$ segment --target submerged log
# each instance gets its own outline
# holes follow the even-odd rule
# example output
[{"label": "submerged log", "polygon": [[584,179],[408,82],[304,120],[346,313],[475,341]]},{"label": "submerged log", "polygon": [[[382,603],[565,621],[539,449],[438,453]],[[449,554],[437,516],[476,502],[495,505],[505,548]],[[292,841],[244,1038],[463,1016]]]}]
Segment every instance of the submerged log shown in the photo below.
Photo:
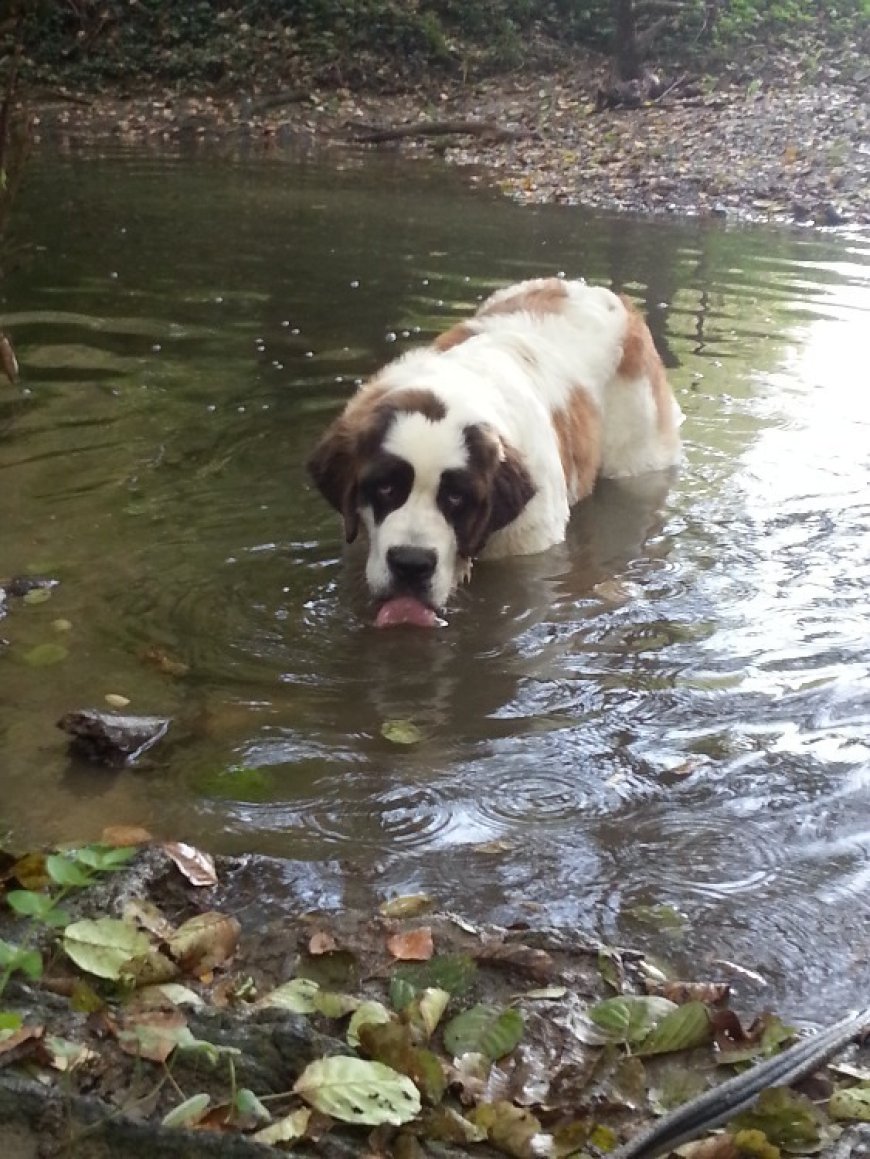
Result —
[{"label": "submerged log", "polygon": [[518,139],[524,134],[487,121],[463,120],[417,122],[397,126],[369,129],[352,135],[355,142],[365,144],[379,144],[410,137],[440,136],[449,135],[470,135],[497,141]]}]

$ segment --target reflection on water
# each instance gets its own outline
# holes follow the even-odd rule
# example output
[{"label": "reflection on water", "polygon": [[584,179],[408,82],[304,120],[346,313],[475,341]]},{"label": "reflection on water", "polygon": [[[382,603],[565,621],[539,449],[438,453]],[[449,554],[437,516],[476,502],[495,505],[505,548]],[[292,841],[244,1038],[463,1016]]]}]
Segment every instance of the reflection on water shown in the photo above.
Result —
[{"label": "reflection on water", "polygon": [[[870,403],[861,345],[870,299],[866,238],[597,217],[574,209],[522,209],[464,190],[454,174],[377,160],[320,166],[300,161],[118,156],[38,159],[24,201],[33,255],[4,285],[2,325],[13,333],[25,370],[24,390],[0,392],[0,573],[47,571],[63,581],[47,604],[11,607],[0,664],[3,818],[22,843],[96,835],[106,823],[133,822],[226,851],[252,850],[329,864],[328,874],[302,874],[307,901],[366,904],[389,891],[426,890],[473,915],[571,922],[607,938],[651,947],[696,974],[720,957],[763,971],[773,985],[764,1000],[824,1015],[854,1002],[869,980],[866,886],[870,870],[870,489]],[[686,415],[687,462],[678,477],[607,484],[575,512],[566,543],[540,556],[478,567],[438,633],[371,630],[357,551],[343,556],[338,520],[304,482],[304,455],[359,376],[470,308],[498,282],[561,269],[625,289],[647,309]],[[147,768],[114,776],[69,763],[53,722],[68,708],[101,703],[108,692],[131,697],[131,710],[173,714],[174,737]],[[380,725],[411,719],[424,733],[418,746],[392,746]],[[26,654],[48,640],[68,649],[62,663],[33,668]],[[682,929],[661,930],[657,905],[685,915]]]}]

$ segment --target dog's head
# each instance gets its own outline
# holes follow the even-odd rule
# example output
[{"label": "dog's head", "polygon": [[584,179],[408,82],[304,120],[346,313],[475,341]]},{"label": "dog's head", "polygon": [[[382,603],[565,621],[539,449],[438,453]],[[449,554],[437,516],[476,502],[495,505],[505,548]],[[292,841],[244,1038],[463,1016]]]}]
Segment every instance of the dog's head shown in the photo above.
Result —
[{"label": "dog's head", "polygon": [[353,542],[362,523],[370,541],[365,575],[373,597],[381,603],[406,595],[434,610],[439,609],[492,534],[516,519],[534,493],[534,485],[516,450],[505,443],[487,422],[473,420],[465,408],[451,406],[432,390],[421,388],[388,389],[373,382],[361,390],[327,431],[308,462],[309,471],[318,488],[343,517],[347,542]]}]

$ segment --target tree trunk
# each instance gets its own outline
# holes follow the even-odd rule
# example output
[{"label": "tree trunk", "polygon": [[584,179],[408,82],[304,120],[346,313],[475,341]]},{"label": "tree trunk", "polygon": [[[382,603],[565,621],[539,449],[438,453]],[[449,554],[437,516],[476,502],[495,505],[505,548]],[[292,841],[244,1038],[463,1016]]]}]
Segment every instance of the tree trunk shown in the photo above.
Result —
[{"label": "tree trunk", "polygon": [[641,62],[638,44],[634,6],[634,0],[612,0],[615,27],[614,50],[613,56],[617,81],[639,80],[641,75]]}]

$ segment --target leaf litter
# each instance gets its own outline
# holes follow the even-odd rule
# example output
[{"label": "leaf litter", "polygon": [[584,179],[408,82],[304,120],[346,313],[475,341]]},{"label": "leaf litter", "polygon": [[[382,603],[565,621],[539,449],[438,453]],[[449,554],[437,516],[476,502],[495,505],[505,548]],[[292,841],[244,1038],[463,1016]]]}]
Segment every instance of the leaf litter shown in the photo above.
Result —
[{"label": "leaf litter", "polygon": [[[773,1056],[796,1038],[794,1030],[768,1012],[747,1023],[727,1002],[728,988],[714,981],[671,980],[652,995],[642,955],[602,945],[573,931],[498,929],[437,912],[427,897],[427,926],[418,926],[418,903],[369,912],[300,912],[276,889],[284,871],[266,858],[217,859],[207,910],[201,892],[163,846],[151,844],[127,868],[107,872],[110,846],[6,860],[44,891],[49,913],[62,890],[70,919],[60,932],[45,926],[42,939],[60,939],[67,955],[50,957],[45,975],[16,973],[0,999],[0,1099],[6,1082],[35,1082],[42,1099],[62,1098],[74,1119],[80,1099],[103,1106],[106,1137],[127,1117],[148,1120],[156,1130],[236,1133],[263,1146],[317,1145],[345,1136],[362,1152],[418,1155],[431,1142],[448,1150],[529,1157],[605,1153],[661,1115],[760,1057]],[[824,1154],[841,1132],[870,1119],[867,1066],[829,1068],[823,1097],[810,1099],[789,1089],[768,1091],[717,1137],[688,1145],[681,1153],[703,1157],[777,1156],[795,1148]],[[25,917],[9,909],[0,921],[1,951],[13,962],[5,924],[19,933]],[[404,961],[395,947],[414,946],[423,931],[431,955]],[[79,889],[75,867],[100,866],[100,882]],[[193,847],[186,847],[184,865],[204,863]],[[14,892],[19,880],[7,869],[3,887]],[[311,967],[328,968],[320,981],[304,975]],[[164,966],[174,973],[172,980],[153,980]],[[264,910],[261,901],[275,886],[274,902]],[[315,934],[325,952],[311,954]]]}]

